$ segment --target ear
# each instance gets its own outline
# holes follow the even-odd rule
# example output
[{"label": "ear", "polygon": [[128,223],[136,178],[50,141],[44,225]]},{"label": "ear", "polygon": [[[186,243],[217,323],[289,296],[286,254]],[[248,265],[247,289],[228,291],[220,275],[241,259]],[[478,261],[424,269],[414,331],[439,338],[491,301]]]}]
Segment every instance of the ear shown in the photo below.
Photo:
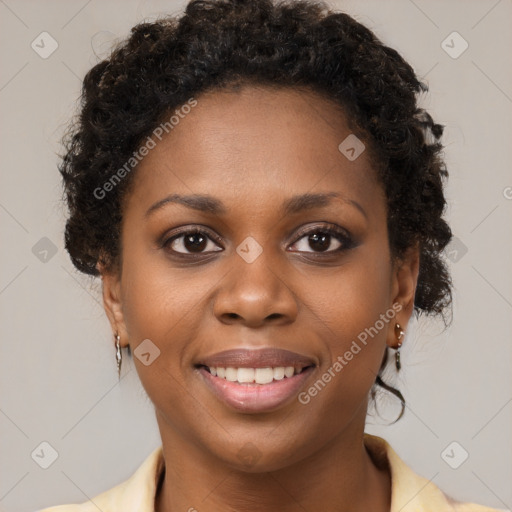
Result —
[{"label": "ear", "polygon": [[[397,348],[398,340],[395,331],[395,325],[397,322],[406,333],[408,323],[414,309],[414,301],[416,290],[419,271],[419,264],[420,254],[419,243],[407,249],[402,258],[395,262],[393,266],[392,281],[392,303],[395,307],[396,315],[390,325],[388,332],[387,346]],[[397,305],[401,306],[400,310]]]},{"label": "ear", "polygon": [[120,337],[120,344],[122,348],[129,346],[128,337],[122,307],[121,277],[119,272],[115,270],[111,271],[107,271],[101,264],[97,265],[102,281],[102,287],[103,305],[114,335],[118,334]]}]

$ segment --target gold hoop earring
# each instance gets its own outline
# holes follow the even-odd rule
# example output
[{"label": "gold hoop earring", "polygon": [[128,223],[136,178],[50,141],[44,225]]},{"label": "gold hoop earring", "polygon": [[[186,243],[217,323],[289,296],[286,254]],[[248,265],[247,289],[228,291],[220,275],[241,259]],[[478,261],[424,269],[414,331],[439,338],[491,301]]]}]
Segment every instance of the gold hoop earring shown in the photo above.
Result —
[{"label": "gold hoop earring", "polygon": [[398,372],[401,368],[400,351],[400,347],[402,346],[402,342],[401,341],[405,334],[405,333],[399,323],[395,323],[395,335],[398,341],[395,356],[395,365]]}]

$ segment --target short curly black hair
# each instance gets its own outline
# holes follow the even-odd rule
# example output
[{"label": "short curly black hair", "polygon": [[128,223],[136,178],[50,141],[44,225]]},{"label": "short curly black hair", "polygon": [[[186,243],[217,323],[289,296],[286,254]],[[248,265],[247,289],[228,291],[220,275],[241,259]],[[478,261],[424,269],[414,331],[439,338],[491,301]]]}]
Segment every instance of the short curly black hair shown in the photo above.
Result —
[{"label": "short curly black hair", "polygon": [[393,49],[385,45],[367,28],[345,13],[334,12],[323,2],[292,0],[279,2],[270,0],[191,0],[180,17],[168,17],[135,26],[129,38],[119,44],[106,59],[95,65],[84,78],[79,115],[64,141],[66,152],[59,167],[63,179],[69,212],[65,233],[65,245],[76,268],[86,274],[99,275],[98,262],[111,269],[118,265],[123,201],[135,171],[127,174],[104,198],[98,198],[98,190],[118,172],[156,127],[176,109],[206,91],[251,85],[313,90],[341,106],[351,124],[369,148],[387,198],[389,243],[392,255],[397,259],[417,243],[420,250],[420,268],[414,304],[415,314],[442,315],[451,304],[451,280],[442,252],[452,237],[451,229],[442,217],[446,205],[442,182],[448,175],[442,156],[441,137],[444,129],[418,104],[419,95],[428,89],[417,77],[411,66]]}]

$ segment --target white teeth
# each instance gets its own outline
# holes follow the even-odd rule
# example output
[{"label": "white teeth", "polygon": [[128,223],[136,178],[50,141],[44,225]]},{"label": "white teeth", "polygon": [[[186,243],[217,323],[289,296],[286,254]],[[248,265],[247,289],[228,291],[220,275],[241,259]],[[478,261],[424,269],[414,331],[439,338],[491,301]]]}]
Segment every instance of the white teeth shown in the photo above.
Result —
[{"label": "white teeth", "polygon": [[295,369],[293,366],[288,366],[290,367],[285,367],[284,372],[285,377],[291,377],[294,375]]},{"label": "white teeth", "polygon": [[226,380],[233,382],[237,380],[237,369],[231,367],[227,367],[229,368],[226,368],[225,375]]},{"label": "white teeth", "polygon": [[274,380],[281,380],[284,378],[285,374],[285,368],[283,367],[276,367],[278,368],[274,368],[274,377],[273,375]]},{"label": "white teeth", "polygon": [[267,384],[273,381],[274,373],[272,368],[257,368],[255,371],[255,382],[258,384]]},{"label": "white teeth", "polygon": [[263,385],[270,383],[274,380],[278,381],[284,378],[289,378],[302,372],[302,367],[297,367],[290,366],[286,367],[247,368],[221,367],[208,367],[209,371],[212,375],[231,382],[246,383],[254,383]]},{"label": "white teeth", "polygon": [[237,378],[238,382],[243,383],[249,383],[254,382],[255,374],[255,369],[251,368],[238,368],[237,374]]}]

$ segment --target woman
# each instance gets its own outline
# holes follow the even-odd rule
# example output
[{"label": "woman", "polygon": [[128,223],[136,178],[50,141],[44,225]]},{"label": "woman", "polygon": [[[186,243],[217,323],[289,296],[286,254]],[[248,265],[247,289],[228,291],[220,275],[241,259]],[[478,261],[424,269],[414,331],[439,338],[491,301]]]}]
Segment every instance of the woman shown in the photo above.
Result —
[{"label": "woman", "polygon": [[452,237],[443,215],[445,204],[443,188],[447,172],[440,155],[442,127],[417,105],[417,95],[426,88],[397,52],[383,45],[370,31],[345,14],[331,12],[323,4],[296,2],[190,1],[183,16],[135,26],[130,37],[84,78],[82,109],[61,166],[69,208],[65,246],[79,271],[102,278],[104,306],[113,331],[118,366],[131,351],[142,384],[154,404],[163,445],[151,454],[131,479],[83,504],[54,507],[48,511],[281,511],[491,511],[485,506],[454,502],[432,483],[411,471],[384,440],[364,433],[367,405],[378,387],[404,398],[381,377],[391,350],[396,371],[401,370],[400,351],[412,313],[444,316],[451,304],[451,280],[440,254]]}]

